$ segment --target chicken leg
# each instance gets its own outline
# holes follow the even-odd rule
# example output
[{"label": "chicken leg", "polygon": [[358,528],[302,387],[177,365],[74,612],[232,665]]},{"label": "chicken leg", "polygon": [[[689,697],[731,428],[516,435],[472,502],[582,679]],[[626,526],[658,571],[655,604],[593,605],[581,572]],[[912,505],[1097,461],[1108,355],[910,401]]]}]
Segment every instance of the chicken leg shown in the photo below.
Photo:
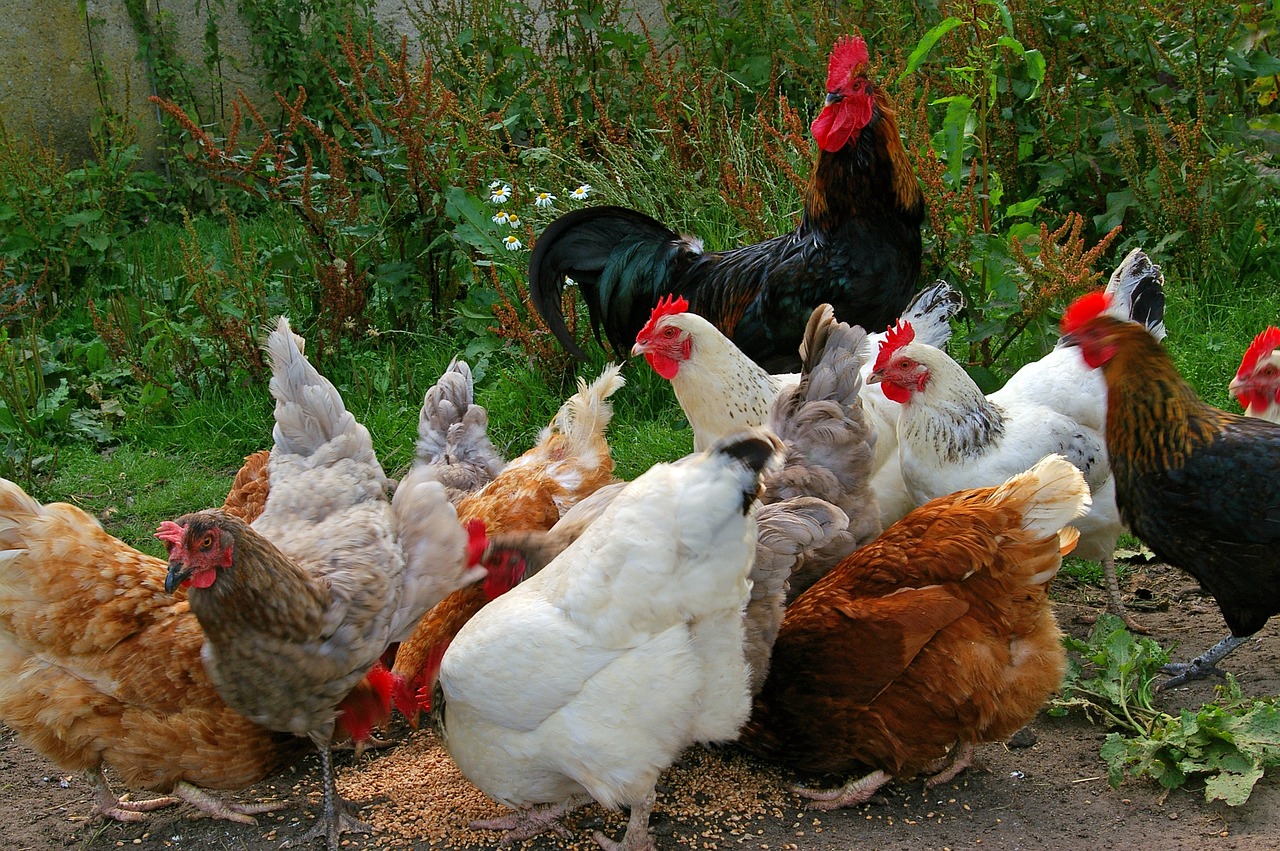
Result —
[{"label": "chicken leg", "polygon": [[[319,751],[322,767],[323,801],[323,813],[317,823],[305,834],[296,841],[297,845],[303,845],[321,836],[325,837],[329,851],[338,851],[341,843],[340,837],[343,832],[372,833],[373,827],[351,815],[336,788],[336,776],[332,767],[331,740],[334,726],[331,721],[325,730],[311,732],[310,737]],[[281,847],[289,847],[296,843],[291,840],[283,843]]]},{"label": "chicken leg", "polygon": [[1113,614],[1122,619],[1128,629],[1136,634],[1150,635],[1152,631],[1136,621],[1127,610],[1119,589],[1114,557],[1110,554],[1101,560],[1108,594],[1108,610]]},{"label": "chicken leg", "polygon": [[655,845],[648,829],[648,821],[656,799],[655,792],[651,790],[642,802],[632,805],[627,828],[621,841],[617,843],[598,831],[594,833],[594,838],[604,851],[655,851]]},{"label": "chicken leg", "polygon": [[1214,675],[1226,677],[1224,672],[1216,664],[1245,642],[1248,638],[1229,635],[1204,653],[1187,663],[1170,663],[1160,668],[1162,672],[1173,676],[1156,687],[1158,692],[1193,680],[1205,678]]}]

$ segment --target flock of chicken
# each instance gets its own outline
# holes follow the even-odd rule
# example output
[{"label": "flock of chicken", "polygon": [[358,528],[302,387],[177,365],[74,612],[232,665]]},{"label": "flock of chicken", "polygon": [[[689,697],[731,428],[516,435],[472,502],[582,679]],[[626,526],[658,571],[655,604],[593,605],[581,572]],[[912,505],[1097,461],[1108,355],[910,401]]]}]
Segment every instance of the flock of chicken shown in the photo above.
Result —
[{"label": "flock of chicken", "polygon": [[[847,300],[810,309],[796,334],[798,374],[771,374],[789,330],[759,330],[793,309],[767,297],[768,288],[686,299],[674,283],[721,257],[664,236],[671,257],[642,261],[668,287],[665,299],[637,289],[641,273],[599,248],[595,272],[574,269],[616,348],[623,331],[651,367],[670,382],[694,433],[694,454],[617,482],[605,434],[622,369],[612,364],[568,399],[528,452],[506,464],[490,442],[467,364],[455,361],[424,398],[414,464],[396,484],[382,470],[369,437],[282,318],[266,340],[276,421],[271,450],[248,458],[223,506],[161,524],[168,563],[125,546],[73,505],[42,504],[0,479],[0,720],[63,770],[83,772],[96,793],[95,813],[127,821],[178,801],[241,823],[269,807],[215,796],[254,784],[314,745],[321,755],[324,810],[310,834],[338,848],[343,830],[368,830],[337,795],[330,750],[340,737],[366,747],[397,708],[415,727],[425,710],[464,776],[513,813],[485,823],[511,841],[562,827],[560,817],[587,801],[631,808],[622,841],[595,835],[605,849],[651,849],[648,821],[659,775],[691,744],[729,741],[805,774],[854,776],[836,790],[797,788],[820,809],[866,801],[882,784],[927,773],[936,784],[965,769],[976,744],[1004,740],[1032,719],[1061,679],[1066,659],[1047,589],[1068,551],[1103,562],[1113,608],[1124,614],[1111,560],[1118,534],[1127,527],[1165,560],[1192,573],[1218,601],[1232,635],[1175,673],[1170,683],[1205,674],[1280,608],[1280,329],[1259,334],[1231,386],[1251,418],[1203,405],[1164,353],[1162,274],[1139,250],[1128,255],[1104,291],[1080,298],[1064,315],[1060,345],[986,396],[943,350],[961,299],[943,282],[893,298],[900,321],[873,335],[841,318],[883,328],[891,319]],[[862,76],[867,59],[861,39],[844,39],[833,50],[827,104],[815,125],[821,183],[860,169],[910,203],[884,95]],[[846,288],[859,288],[829,226],[840,205],[815,188],[799,231],[783,239],[797,279],[839,266]],[[574,235],[568,221],[532,260],[547,284],[600,232]],[[114,796],[104,766],[125,786],[165,796],[136,802]],[[614,223],[612,238],[651,232]],[[759,253],[733,261],[759,271]]]}]

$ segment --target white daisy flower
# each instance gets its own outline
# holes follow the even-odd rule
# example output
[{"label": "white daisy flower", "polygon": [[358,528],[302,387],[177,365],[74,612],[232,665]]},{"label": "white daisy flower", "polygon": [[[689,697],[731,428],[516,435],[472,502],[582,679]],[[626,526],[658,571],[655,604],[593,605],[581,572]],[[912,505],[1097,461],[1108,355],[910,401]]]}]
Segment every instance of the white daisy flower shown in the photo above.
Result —
[{"label": "white daisy flower", "polygon": [[537,193],[534,203],[536,207],[543,208],[550,207],[556,199],[556,196],[550,193],[544,191]]},{"label": "white daisy flower", "polygon": [[566,287],[576,287],[578,283],[574,279],[566,275],[564,281]]},{"label": "white daisy flower", "polygon": [[579,186],[570,193],[570,196],[575,200],[581,201],[587,199],[592,189],[590,184],[584,183]]},{"label": "white daisy flower", "polygon": [[506,224],[511,217],[511,215],[505,211],[500,211],[492,217],[492,221],[497,224]]},{"label": "white daisy flower", "polygon": [[504,184],[495,187],[491,187],[491,201],[496,204],[506,203],[512,196],[512,190],[510,185]]},{"label": "white daisy flower", "polygon": [[522,244],[518,238],[514,235],[509,235],[503,239],[503,241],[507,250],[512,251],[518,250],[522,248]]},{"label": "white daisy flower", "polygon": [[506,223],[511,226],[509,227],[516,228],[520,226],[520,220],[518,215],[512,214],[507,217]]},{"label": "white daisy flower", "polygon": [[502,185],[502,182],[498,180],[493,180],[489,185],[489,189],[492,190]]}]

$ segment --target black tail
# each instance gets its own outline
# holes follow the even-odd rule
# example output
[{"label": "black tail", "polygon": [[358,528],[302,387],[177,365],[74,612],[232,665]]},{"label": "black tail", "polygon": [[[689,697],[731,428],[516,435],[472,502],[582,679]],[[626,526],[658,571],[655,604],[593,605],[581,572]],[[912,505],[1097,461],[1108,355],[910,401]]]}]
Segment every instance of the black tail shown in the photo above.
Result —
[{"label": "black tail", "polygon": [[[679,236],[654,218],[624,207],[598,206],[570,212],[554,220],[537,239],[530,258],[529,287],[532,305],[564,348],[582,361],[587,358],[568,329],[562,309],[562,297],[566,275],[574,279],[586,303],[594,335],[600,343],[602,328],[614,352],[624,358],[658,297],[665,294],[656,290],[666,279],[666,270],[657,268],[654,250],[636,252],[640,246],[661,250]],[[651,286],[642,286],[645,279],[659,273]]]}]

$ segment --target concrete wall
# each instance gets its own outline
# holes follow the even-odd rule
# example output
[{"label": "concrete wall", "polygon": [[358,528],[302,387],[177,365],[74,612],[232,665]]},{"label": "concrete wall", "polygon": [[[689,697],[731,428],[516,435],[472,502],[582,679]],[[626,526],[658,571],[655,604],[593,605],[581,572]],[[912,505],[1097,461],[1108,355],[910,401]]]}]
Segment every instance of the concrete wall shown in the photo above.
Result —
[{"label": "concrete wall", "polygon": [[[49,140],[76,162],[89,154],[88,131],[100,104],[100,84],[109,103],[139,121],[141,142],[152,166],[156,164],[156,109],[145,99],[152,93],[149,73],[138,55],[140,44],[122,0],[87,0],[87,17],[99,22],[89,27],[75,0],[0,0],[0,121],[12,134]],[[223,82],[227,106],[238,87],[246,91],[257,103],[271,101],[258,87],[246,25],[236,14],[236,0],[225,0],[219,27]],[[171,17],[185,62],[202,69],[207,4],[195,0],[146,0],[151,17],[159,10]],[[417,8],[415,0],[378,0],[376,16],[395,32],[417,36],[406,9]],[[108,71],[109,82],[98,83],[92,70],[95,59]],[[651,15],[661,16],[661,0],[639,0]]]}]

